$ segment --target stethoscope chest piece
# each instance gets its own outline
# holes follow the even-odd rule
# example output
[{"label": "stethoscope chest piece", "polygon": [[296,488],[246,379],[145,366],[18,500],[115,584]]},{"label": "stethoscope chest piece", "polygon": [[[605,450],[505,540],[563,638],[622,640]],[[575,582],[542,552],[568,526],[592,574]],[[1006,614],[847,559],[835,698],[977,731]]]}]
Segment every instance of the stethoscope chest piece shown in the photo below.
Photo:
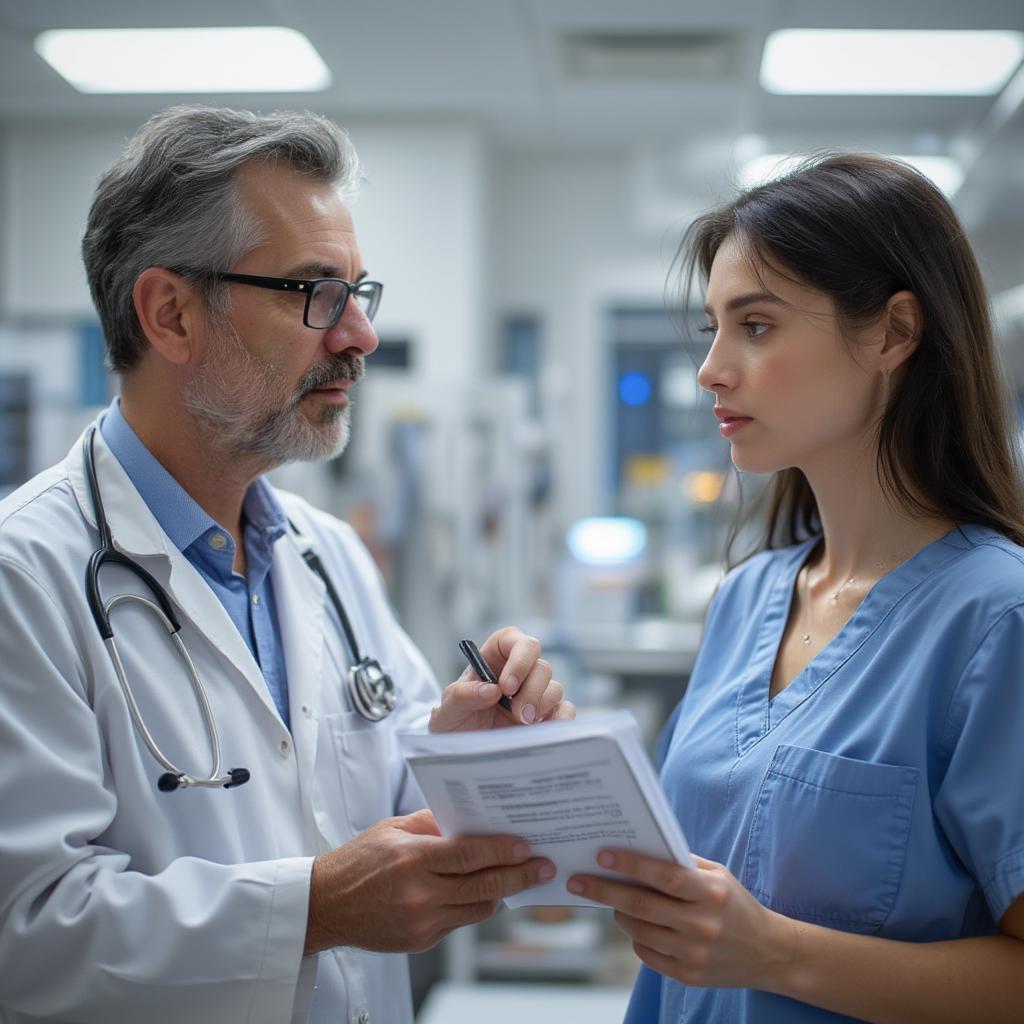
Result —
[{"label": "stethoscope chest piece", "polygon": [[376,659],[365,657],[349,669],[348,678],[349,689],[356,711],[369,721],[380,721],[393,711],[397,702],[397,695],[393,681]]},{"label": "stethoscope chest piece", "polygon": [[[379,722],[388,716],[396,707],[398,696],[393,680],[376,659],[362,655],[350,621],[338,594],[318,557],[312,550],[307,548],[303,552],[302,557],[311,570],[320,578],[337,615],[354,662],[347,675],[347,685],[354,709],[365,719],[372,722]],[[293,531],[297,535],[300,531],[289,521]]]}]

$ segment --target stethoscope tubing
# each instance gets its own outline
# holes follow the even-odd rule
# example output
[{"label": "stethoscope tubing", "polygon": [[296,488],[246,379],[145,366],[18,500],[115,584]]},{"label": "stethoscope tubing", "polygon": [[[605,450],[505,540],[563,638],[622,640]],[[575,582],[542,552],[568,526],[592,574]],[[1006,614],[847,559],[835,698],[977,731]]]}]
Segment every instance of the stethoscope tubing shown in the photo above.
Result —
[{"label": "stethoscope tubing", "polygon": [[[238,783],[238,772],[220,775],[220,741],[210,703],[195,666],[180,636],[181,627],[168,596],[158,581],[138,563],[115,549],[99,490],[95,467],[94,448],[95,426],[85,437],[85,467],[100,536],[100,546],[90,557],[86,572],[87,596],[96,624],[110,657],[133,724],[153,758],[177,781],[174,786],[166,776],[161,776],[161,789],[175,788],[179,785],[192,786],[223,787]],[[187,667],[190,683],[198,703],[211,750],[211,770],[206,776],[196,776],[181,770],[162,752],[145,723],[124,669],[113,633],[110,614],[117,605],[130,602],[140,604],[154,612],[163,624]],[[145,584],[156,601],[134,594],[119,594],[104,603],[99,585],[99,570],[107,563],[121,565]]]},{"label": "stethoscope tubing", "polygon": [[112,598],[106,606],[108,613],[119,603],[133,601],[148,607],[162,620],[187,667],[193,691],[200,707],[212,754],[212,765],[207,777],[198,777],[181,771],[162,753],[145,724],[124,671],[114,638],[110,637],[104,641],[113,662],[116,675],[134,725],[154,759],[170,773],[176,776],[182,785],[220,787],[231,781],[231,777],[220,777],[220,742],[212,710],[194,664],[179,635],[158,604],[136,595],[124,594]]},{"label": "stethoscope tubing", "polygon": [[[94,425],[83,439],[83,453],[88,484],[95,512],[100,543],[89,559],[86,570],[86,593],[92,614],[109,655],[133,725],[152,756],[166,771],[157,781],[160,791],[171,791],[181,786],[225,788],[242,785],[250,779],[248,769],[235,768],[222,775],[220,765],[220,740],[210,702],[197,670],[180,636],[181,627],[168,594],[151,573],[114,547],[99,488],[95,464],[94,441],[97,429]],[[110,615],[115,606],[134,601],[155,613],[167,630],[187,668],[190,684],[200,709],[211,751],[211,770],[206,776],[198,776],[182,771],[163,753],[146,725],[126,675],[115,640]],[[305,563],[321,580],[338,617],[354,660],[347,677],[349,691],[355,710],[368,721],[377,722],[388,716],[396,706],[397,694],[393,681],[376,660],[362,656],[350,621],[338,594],[317,555],[308,548],[301,553]],[[118,564],[134,575],[149,591],[153,600],[134,594],[120,594],[104,602],[99,584],[99,572],[105,564]],[[292,531],[299,535],[297,527],[289,520]]]}]

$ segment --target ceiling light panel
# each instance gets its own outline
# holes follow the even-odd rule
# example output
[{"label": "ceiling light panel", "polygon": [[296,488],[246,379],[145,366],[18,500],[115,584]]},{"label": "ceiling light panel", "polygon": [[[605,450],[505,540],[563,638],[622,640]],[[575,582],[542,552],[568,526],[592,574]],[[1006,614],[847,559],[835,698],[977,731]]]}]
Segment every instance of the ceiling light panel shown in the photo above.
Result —
[{"label": "ceiling light panel", "polygon": [[307,38],[293,29],[278,27],[236,27],[228,28],[124,29],[56,30],[41,33],[35,40],[35,51],[80,93],[257,93],[319,91],[331,84],[331,73]]},{"label": "ceiling light panel", "polygon": [[850,95],[991,95],[1001,90],[1024,56],[1024,34],[1011,31],[812,30],[808,29],[784,29],[768,35],[763,54],[759,81],[766,91],[783,94]]}]

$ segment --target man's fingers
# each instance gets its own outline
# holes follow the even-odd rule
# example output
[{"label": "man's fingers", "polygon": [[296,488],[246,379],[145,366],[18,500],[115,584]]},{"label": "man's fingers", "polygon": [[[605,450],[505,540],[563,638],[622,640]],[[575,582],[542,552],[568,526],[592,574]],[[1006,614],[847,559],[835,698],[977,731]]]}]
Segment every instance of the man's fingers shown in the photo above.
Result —
[{"label": "man's fingers", "polygon": [[[431,711],[429,729],[433,732],[445,732],[466,728],[468,723],[473,723],[477,714],[490,712],[501,698],[501,690],[497,685],[482,682],[474,677],[470,679],[461,678],[444,689],[442,696],[442,702]],[[501,714],[508,717],[508,712],[502,709]]]},{"label": "man's fingers", "polygon": [[549,881],[555,877],[556,871],[554,864],[545,858],[534,858],[521,865],[491,868],[460,877],[456,882],[448,899],[447,904],[470,904],[500,900],[542,883]]},{"label": "man's fingers", "polygon": [[566,700],[561,700],[555,707],[545,720],[548,721],[567,721],[575,719],[576,715],[576,708],[573,702]]},{"label": "man's fingers", "polygon": [[538,720],[550,720],[553,712],[562,699],[564,691],[562,685],[554,680],[550,680],[537,704]]},{"label": "man's fingers", "polygon": [[447,838],[433,845],[424,855],[424,865],[434,873],[445,875],[465,875],[491,868],[508,865],[519,865],[527,861],[531,855],[529,844],[519,837],[509,836],[462,836]]},{"label": "man's fingers", "polygon": [[446,687],[442,696],[442,704],[440,710],[444,710],[446,705],[451,705],[449,712],[460,712],[480,710],[494,706],[501,696],[501,690],[496,684],[486,683],[473,678],[466,680],[460,679]]},{"label": "man's fingers", "polygon": [[515,627],[507,627],[493,633],[484,643],[481,648],[481,653],[498,677],[502,692],[510,696],[516,694],[533,669],[540,655],[541,647],[539,640],[523,633]]},{"label": "man's fingers", "polygon": [[539,657],[534,663],[512,699],[513,717],[526,724],[530,724],[543,718],[543,699],[551,681],[551,665]]},{"label": "man's fingers", "polygon": [[469,924],[479,923],[488,919],[500,908],[500,900],[488,901],[455,905],[448,908],[455,920],[451,927],[454,928]]},{"label": "man's fingers", "polygon": [[396,827],[412,834],[420,835],[441,836],[441,832],[432,813],[429,809],[422,809],[407,815],[391,819],[391,821]]}]

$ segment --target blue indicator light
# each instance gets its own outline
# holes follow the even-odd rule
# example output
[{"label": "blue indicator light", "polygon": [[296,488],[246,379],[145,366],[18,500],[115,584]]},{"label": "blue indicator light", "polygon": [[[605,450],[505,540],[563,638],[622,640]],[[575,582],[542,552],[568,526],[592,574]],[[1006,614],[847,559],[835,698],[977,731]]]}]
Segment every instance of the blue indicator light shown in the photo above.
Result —
[{"label": "blue indicator light", "polygon": [[619,381],[619,396],[624,403],[631,406],[642,406],[649,400],[652,391],[651,382],[645,374],[638,372],[631,372],[623,375]]}]

